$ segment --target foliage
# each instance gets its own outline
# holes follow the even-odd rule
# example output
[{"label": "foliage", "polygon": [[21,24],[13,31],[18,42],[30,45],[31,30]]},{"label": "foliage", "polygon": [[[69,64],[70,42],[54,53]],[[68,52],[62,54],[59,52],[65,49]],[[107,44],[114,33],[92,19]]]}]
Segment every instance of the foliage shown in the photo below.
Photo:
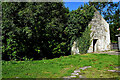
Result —
[{"label": "foliage", "polygon": [[91,29],[90,31],[91,27],[92,26],[88,26],[84,32],[83,33],[81,37],[77,39],[77,41],[75,42],[77,42],[76,46],[79,48],[79,52],[82,53],[87,53],[88,50],[91,44],[91,35],[90,37],[91,33]]},{"label": "foliage", "polygon": [[101,15],[105,14],[105,11],[103,10],[106,6],[106,5],[110,4],[107,2],[89,2],[90,7],[91,6],[94,6],[100,13]]},{"label": "foliage", "polygon": [[67,16],[66,16],[69,11],[64,7],[63,3],[39,3],[35,2],[25,3],[19,2],[15,3],[11,2],[10,3],[4,2],[2,4],[3,17],[2,18],[3,23],[2,27],[3,31],[2,37],[3,45],[3,59],[6,60],[12,60],[10,59],[24,60],[23,58],[25,57],[29,59],[32,58],[37,59],[41,59],[45,57],[50,58],[51,58],[54,56],[58,57],[56,56],[64,55],[69,52],[69,50],[65,50],[67,46],[67,42],[63,31],[65,27],[65,25],[67,21]]},{"label": "foliage", "polygon": [[112,42],[117,41],[117,37],[115,35],[119,34],[119,31],[116,30],[119,28],[120,20],[119,21],[120,15],[120,13],[119,15],[120,11],[119,9],[118,5],[119,7],[119,2],[89,2],[89,5],[91,5],[95,7],[101,14],[109,24],[110,28],[110,37]]},{"label": "foliage", "polygon": [[[2,18],[2,27],[3,31],[2,33],[2,37],[3,47],[2,45],[3,53],[3,60],[33,60],[45,58],[50,58],[59,57],[63,55],[69,55],[70,53],[70,49],[73,42],[74,41],[80,38],[91,20],[94,14],[94,10],[93,6],[86,5],[80,7],[76,10],[71,12],[70,13],[67,7],[66,9],[62,2],[57,3],[49,3],[25,2],[26,3],[19,2],[15,3],[11,2],[10,3],[4,2],[2,4],[3,17]],[[88,41],[91,39],[87,40]],[[87,45],[89,47],[87,44],[84,47]]]},{"label": "foliage", "polygon": [[[118,2],[116,5],[117,9],[116,7],[114,14],[112,16],[108,16],[104,17],[107,19],[107,18],[112,20],[110,20],[111,23],[110,24],[111,38],[112,41],[118,41],[118,39],[115,35],[119,34],[120,32],[120,31],[116,30],[119,28],[120,20],[120,11],[118,7]],[[110,17],[111,18],[109,18],[109,17]]]},{"label": "foliage", "polygon": [[[95,10],[93,6],[90,6],[86,4],[85,3],[84,7],[82,6],[77,9],[78,10],[73,11],[68,14],[69,18],[68,21],[67,25],[68,23],[68,27],[65,28],[67,29],[65,29],[67,33],[69,36],[70,44],[72,45],[74,41],[76,41],[77,40],[79,44],[79,46],[78,44],[79,48],[83,48],[83,50],[85,46],[86,47],[85,51],[79,50],[81,51],[83,51],[79,53],[81,53],[85,52],[86,54],[86,49],[90,46],[89,43],[90,45],[89,40],[90,42],[90,37],[89,36],[91,35],[88,35],[88,37],[86,35],[91,33],[89,33],[91,31],[88,30],[86,30],[86,31],[85,30],[86,29],[89,23],[94,15]],[[82,44],[80,40],[83,38],[84,38],[82,41],[84,42]],[[83,40],[85,39],[86,36],[87,38],[86,39],[88,40]],[[89,44],[84,44],[84,43],[88,43]],[[86,33],[83,33],[84,31]],[[81,35],[83,34],[83,36]],[[88,34],[87,32],[88,31]],[[85,42],[86,41],[88,42]],[[82,46],[84,47],[81,47]]]},{"label": "foliage", "polygon": [[[58,58],[56,58],[48,60],[43,60],[27,61],[2,61],[2,74],[3,78],[13,78],[17,77],[22,78],[59,78],[67,76],[70,76],[73,71],[80,68],[81,67],[90,66],[92,67],[84,71],[85,74],[82,74],[82,75],[87,77],[88,78],[100,78],[100,75],[103,74],[103,77],[101,78],[111,78],[115,76],[120,76],[116,73],[109,73],[108,70],[115,70],[114,66],[115,67],[120,66],[119,61],[118,63],[119,57],[120,55],[116,55],[100,54],[93,54],[89,53],[91,54],[77,55],[71,55]],[[94,76],[93,74],[94,72]]]}]

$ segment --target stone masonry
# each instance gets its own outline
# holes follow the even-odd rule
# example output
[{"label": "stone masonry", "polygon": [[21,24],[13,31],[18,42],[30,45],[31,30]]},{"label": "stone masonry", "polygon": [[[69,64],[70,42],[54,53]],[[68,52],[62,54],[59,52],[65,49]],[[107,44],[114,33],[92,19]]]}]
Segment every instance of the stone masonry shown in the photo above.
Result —
[{"label": "stone masonry", "polygon": [[[100,14],[97,10],[96,10],[94,14],[94,17],[93,18],[88,25],[91,25],[92,26],[91,29],[92,32],[91,33],[92,41],[90,46],[88,50],[88,53],[95,52],[105,51],[110,50],[110,36],[109,25],[105,20]],[[75,44],[77,44],[75,41],[72,47],[71,52],[74,54],[78,54],[78,51],[80,53],[77,47],[75,47]]]}]

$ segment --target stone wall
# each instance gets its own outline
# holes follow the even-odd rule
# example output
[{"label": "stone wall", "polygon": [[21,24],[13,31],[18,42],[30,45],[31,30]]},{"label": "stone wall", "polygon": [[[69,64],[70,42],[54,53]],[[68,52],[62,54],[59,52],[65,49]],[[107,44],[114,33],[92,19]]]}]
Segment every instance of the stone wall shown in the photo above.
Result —
[{"label": "stone wall", "polygon": [[71,49],[71,53],[72,55],[79,54],[80,54],[79,51],[78,47],[76,47],[76,43],[75,40]]},{"label": "stone wall", "polygon": [[[110,36],[109,25],[105,20],[96,9],[96,13],[95,11],[94,16],[92,20],[93,21],[90,21],[89,25],[92,25],[91,30],[92,31],[91,34],[92,40],[91,38],[92,41],[88,51],[88,53],[93,52],[98,52],[103,51],[110,50]],[[74,54],[79,54],[78,46],[77,48],[75,45],[76,44],[77,44],[75,41],[71,49],[71,53]]]},{"label": "stone wall", "polygon": [[109,25],[105,20],[100,14],[97,10],[94,14],[94,16],[92,20],[92,21],[88,24],[93,26],[91,28],[92,34],[91,32],[92,42],[88,51],[88,53],[91,52],[96,52],[110,50],[110,36]]}]

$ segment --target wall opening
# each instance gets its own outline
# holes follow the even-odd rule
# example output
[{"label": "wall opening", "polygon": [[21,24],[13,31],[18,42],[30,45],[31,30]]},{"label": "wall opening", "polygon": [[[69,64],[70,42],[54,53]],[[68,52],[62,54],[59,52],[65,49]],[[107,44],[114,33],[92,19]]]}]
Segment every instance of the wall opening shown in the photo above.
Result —
[{"label": "wall opening", "polygon": [[96,50],[96,46],[95,46],[98,39],[93,39],[93,52],[97,51]]}]

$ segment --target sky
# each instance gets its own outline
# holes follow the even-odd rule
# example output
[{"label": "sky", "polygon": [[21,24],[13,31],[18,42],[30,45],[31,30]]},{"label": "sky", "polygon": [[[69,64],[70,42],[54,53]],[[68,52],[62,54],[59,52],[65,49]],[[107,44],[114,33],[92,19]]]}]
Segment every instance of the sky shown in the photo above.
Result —
[{"label": "sky", "polygon": [[65,7],[68,7],[70,11],[78,9],[79,6],[84,5],[84,2],[65,2],[64,6],[65,4]]},{"label": "sky", "polygon": [[[78,9],[79,6],[84,5],[84,2],[68,2],[64,2],[65,4],[64,3],[65,7],[68,7],[70,11]],[[119,3],[119,9],[120,7],[120,1]],[[85,2],[85,3],[89,3],[87,2]],[[118,2],[117,0],[115,1]]]}]

